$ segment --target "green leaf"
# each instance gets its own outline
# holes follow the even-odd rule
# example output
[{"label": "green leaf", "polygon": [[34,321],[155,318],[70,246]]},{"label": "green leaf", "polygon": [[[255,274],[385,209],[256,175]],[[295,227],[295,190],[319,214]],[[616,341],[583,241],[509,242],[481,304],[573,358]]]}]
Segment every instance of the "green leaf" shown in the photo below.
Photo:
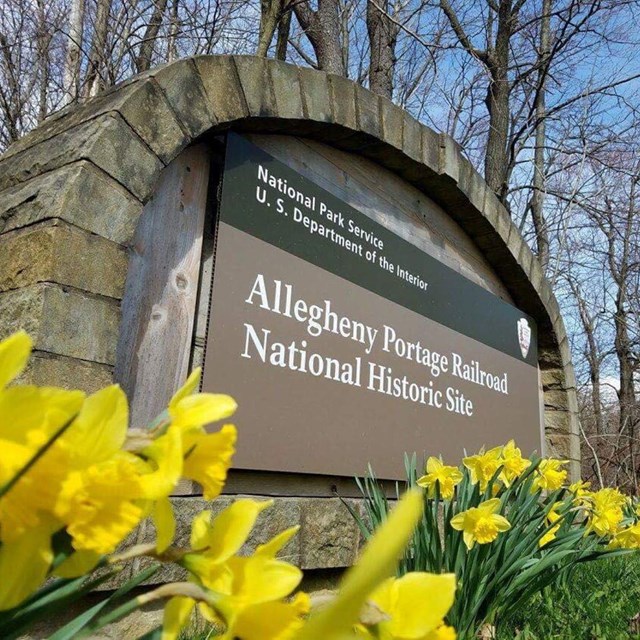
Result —
[{"label": "green leaf", "polygon": [[55,612],[61,611],[84,596],[115,575],[117,571],[112,571],[92,580],[88,580],[86,575],[75,579],[60,579],[38,591],[32,597],[15,609],[0,614],[0,626],[3,640],[11,640],[20,636],[36,622]]},{"label": "green leaf", "polygon": [[[108,605],[113,604],[151,576],[162,566],[157,563],[129,580],[111,595],[81,614],[59,630],[48,639],[51,640],[73,640],[81,638],[103,627],[110,622],[119,618],[110,621],[110,613],[95,621],[96,616]],[[131,612],[137,608],[137,603],[134,598],[126,604],[132,606],[127,613]],[[109,620],[108,622],[100,622],[104,619]]]}]

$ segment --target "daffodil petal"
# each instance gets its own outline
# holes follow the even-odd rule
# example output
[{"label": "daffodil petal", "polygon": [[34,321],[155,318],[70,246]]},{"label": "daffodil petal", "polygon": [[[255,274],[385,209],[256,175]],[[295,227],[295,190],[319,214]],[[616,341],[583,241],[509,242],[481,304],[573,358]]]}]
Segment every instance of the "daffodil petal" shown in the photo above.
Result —
[{"label": "daffodil petal", "polygon": [[72,454],[72,465],[78,468],[102,462],[109,459],[120,450],[125,441],[128,424],[128,407],[126,395],[118,385],[112,385],[101,390],[87,398],[78,416],[72,425],[64,435],[64,440]]},{"label": "daffodil petal", "polygon": [[32,341],[25,331],[19,331],[0,342],[0,390],[8,384],[18,376],[25,368],[29,358],[32,347]]},{"label": "daffodil petal", "polygon": [[185,437],[188,452],[184,461],[184,476],[197,482],[202,486],[204,498],[208,500],[213,500],[219,495],[223,487],[235,450],[235,443],[238,436],[234,425],[224,425],[218,433],[200,434]]},{"label": "daffodil petal", "polygon": [[31,530],[26,534],[11,542],[3,542],[0,548],[0,574],[3,578],[0,582],[0,610],[10,609],[18,605],[38,589],[44,581],[47,575],[53,559],[53,553],[51,547],[51,540],[52,528],[48,524]]},{"label": "daffodil petal", "polygon": [[273,504],[273,500],[263,501],[258,501],[247,499],[238,499],[209,522],[202,518],[196,518],[192,528],[191,545],[194,550],[207,548],[206,555],[218,562],[225,561],[237,552],[246,541],[261,511]]},{"label": "daffodil petal", "polygon": [[170,427],[165,434],[156,439],[150,446],[144,449],[144,454],[157,465],[157,469],[146,474],[142,474],[139,479],[141,490],[141,498],[155,500],[164,498],[172,492],[179,480],[183,472],[182,437],[180,430]]},{"label": "daffodil petal", "polygon": [[55,575],[62,578],[75,578],[89,573],[97,566],[102,556],[94,551],[75,551],[58,566],[55,570]]},{"label": "daffodil petal", "polygon": [[485,509],[490,513],[496,513],[500,508],[501,504],[501,500],[498,498],[495,498],[485,501],[478,506]]},{"label": "daffodil petal", "polygon": [[[420,639],[438,627],[453,604],[456,587],[455,574],[444,574],[440,575],[421,572],[411,572],[396,580],[393,585],[395,606],[388,612],[392,619],[388,624],[390,631],[394,637],[411,639]],[[371,599],[376,602],[375,595]]]},{"label": "daffodil petal", "polygon": [[201,377],[201,368],[199,367],[192,371],[184,385],[175,393],[170,402],[168,408],[170,413],[174,411],[178,404],[185,398],[193,394],[199,386]]},{"label": "daffodil petal", "polygon": [[170,414],[175,424],[181,427],[190,427],[207,425],[227,418],[233,414],[237,408],[237,404],[233,398],[227,395],[207,393],[201,393],[188,396],[181,400],[170,410]]},{"label": "daffodil petal", "polygon": [[172,504],[168,497],[156,501],[153,508],[152,516],[156,530],[156,549],[158,553],[163,553],[171,544],[175,536],[176,524]]},{"label": "daffodil petal", "polygon": [[297,525],[285,530],[274,537],[268,542],[258,546],[255,552],[255,555],[259,555],[274,558],[280,550],[284,547],[299,530],[301,526]]},{"label": "daffodil petal", "polygon": [[184,597],[174,597],[169,600],[164,610],[162,635],[160,640],[177,640],[181,630],[188,622],[192,611],[195,605],[195,601],[190,598]]},{"label": "daffodil petal", "polygon": [[34,446],[42,445],[76,414],[80,411],[86,395],[79,391],[72,391],[51,387],[26,386],[14,386],[4,390],[0,395],[0,430],[2,437]]},{"label": "daffodil petal", "polygon": [[465,531],[463,533],[463,540],[468,550],[472,549],[475,543],[475,539],[472,533],[473,532]]},{"label": "daffodil petal", "polygon": [[208,533],[211,524],[213,513],[209,510],[203,510],[192,520],[191,527],[190,547],[197,551],[207,547]]},{"label": "daffodil petal", "polygon": [[263,602],[280,600],[290,595],[299,585],[303,576],[302,572],[298,567],[283,561],[256,556],[249,558],[246,563],[245,576],[246,589],[242,594],[248,601],[257,604]]},{"label": "daffodil petal", "polygon": [[452,528],[461,531],[464,527],[465,517],[465,513],[459,513],[450,520],[450,524]]},{"label": "daffodil petal", "polygon": [[509,530],[511,527],[511,525],[507,519],[503,516],[497,514],[493,516],[492,520],[496,527],[499,532],[503,532]]},{"label": "daffodil petal", "polygon": [[289,602],[270,602],[250,607],[239,616],[234,627],[234,634],[244,640],[288,640],[295,637],[295,633],[303,626],[303,616],[308,613],[310,606],[309,596],[304,593],[299,593]]}]

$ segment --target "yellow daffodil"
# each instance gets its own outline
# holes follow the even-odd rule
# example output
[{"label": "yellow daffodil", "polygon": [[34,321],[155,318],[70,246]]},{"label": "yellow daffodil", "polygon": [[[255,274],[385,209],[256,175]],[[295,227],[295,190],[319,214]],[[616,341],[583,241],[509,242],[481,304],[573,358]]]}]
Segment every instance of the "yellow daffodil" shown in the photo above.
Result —
[{"label": "yellow daffodil", "polygon": [[226,425],[217,433],[206,433],[204,425],[228,417],[237,406],[229,396],[210,394],[193,394],[199,383],[199,370],[195,371],[171,401],[163,426],[149,432],[137,431],[137,447],[127,440],[128,410],[126,397],[118,386],[113,385],[87,398],[80,392],[44,387],[8,386],[26,366],[32,343],[25,333],[19,333],[0,343],[0,444],[3,454],[0,460],[0,486],[5,490],[0,498],[0,566],[20,580],[8,581],[6,590],[0,593],[0,607],[5,608],[18,602],[38,587],[50,572],[51,536],[58,530],[65,529],[75,550],[55,571],[63,577],[82,575],[94,567],[102,554],[110,553],[149,514],[153,515],[158,533],[157,551],[162,553],[171,543],[176,529],[169,497],[182,475],[201,483],[207,499],[215,498],[221,491],[234,449],[236,434],[233,425]]},{"label": "yellow daffodil", "polygon": [[27,363],[32,344],[28,336],[22,331],[0,342],[0,472],[0,486],[4,492],[0,499],[0,577],[0,611],[17,605],[37,589],[48,574],[53,556],[51,548],[51,535],[62,526],[52,514],[65,473],[68,457],[60,443],[60,434],[67,428],[82,405],[84,393],[47,387],[21,386],[7,386],[20,375]]},{"label": "yellow daffodil", "polygon": [[193,431],[185,435],[185,455],[183,476],[197,482],[202,486],[204,498],[208,500],[213,500],[219,495],[224,485],[234,452],[237,435],[235,426],[229,424],[223,426],[219,432],[213,433],[197,433]]},{"label": "yellow daffodil", "polygon": [[521,449],[516,446],[514,440],[510,440],[502,449],[501,453],[500,462],[502,469],[500,474],[500,478],[507,487],[531,465],[531,460],[522,457]]},{"label": "yellow daffodil", "polygon": [[496,447],[485,452],[483,447],[478,454],[464,458],[462,463],[471,471],[471,480],[473,484],[479,483],[481,491],[485,491],[489,482],[501,465],[501,457],[502,447]]},{"label": "yellow daffodil", "polygon": [[420,490],[415,489],[406,493],[384,523],[366,545],[357,564],[347,572],[342,582],[335,600],[325,607],[312,614],[308,621],[296,636],[296,640],[339,640],[351,637],[361,610],[369,595],[387,578],[395,571],[397,561],[410,538],[423,510],[423,498]]},{"label": "yellow daffodil", "polygon": [[69,454],[69,472],[62,485],[55,508],[55,515],[65,524],[75,550],[93,551],[98,554],[110,553],[139,523],[150,511],[155,500],[166,499],[179,479],[182,467],[182,450],[178,432],[164,434],[148,450],[147,460],[121,449],[125,443],[128,424],[128,410],[126,397],[120,388],[114,385],[98,392],[87,398],[80,413],[74,423],[59,441]]},{"label": "yellow daffodil", "polygon": [[615,534],[609,545],[611,548],[635,549],[640,549],[640,523],[636,523],[620,530]]},{"label": "yellow daffodil", "polygon": [[569,489],[568,487],[570,493],[577,497],[581,497],[589,493],[591,483],[587,481],[579,480],[569,485]]},{"label": "yellow daffodil", "polygon": [[451,526],[458,531],[462,531],[465,544],[470,551],[475,543],[486,544],[495,540],[499,533],[509,530],[511,526],[506,518],[498,514],[501,504],[500,499],[493,498],[454,516],[451,520]]},{"label": "yellow daffodil", "polygon": [[560,528],[560,524],[556,524],[561,517],[557,510],[564,504],[561,502],[555,502],[546,516],[546,520],[549,525],[554,525],[540,538],[539,543],[540,548],[544,546],[556,538],[557,532]]},{"label": "yellow daffodil", "polygon": [[[31,350],[31,340],[24,332],[20,332],[0,342],[0,458],[0,488],[12,483],[11,487],[0,499],[0,539],[4,542],[16,541],[23,535],[46,522],[48,526],[61,483],[64,479],[67,457],[57,441],[43,453],[40,449],[50,443],[79,411],[84,399],[83,392],[44,387],[24,386],[6,387],[24,370]],[[26,473],[21,473],[36,455],[40,456],[35,464],[31,465]]]},{"label": "yellow daffodil", "polygon": [[[241,557],[236,555],[249,536],[261,511],[271,505],[272,501],[257,501],[241,498],[214,517],[208,510],[196,516],[192,525],[191,542],[192,551],[184,556],[182,563],[192,574],[197,583],[216,594],[216,609],[202,603],[200,609],[206,619],[225,625],[224,638],[242,637],[247,638],[283,639],[302,626],[302,615],[308,613],[309,599],[302,593],[289,602],[282,602],[300,583],[302,576],[300,569],[275,557],[297,531],[298,527],[290,528],[257,548],[253,556]],[[192,598],[179,597],[172,600],[165,611],[163,640],[170,640],[176,637],[196,603]],[[270,621],[261,625],[259,620]]]},{"label": "yellow daffodil", "polygon": [[421,476],[417,481],[418,486],[426,489],[429,497],[435,497],[436,487],[436,483],[439,483],[440,494],[444,500],[451,500],[454,495],[454,488],[463,480],[463,474],[457,467],[444,465],[440,459],[435,457],[429,457],[426,464],[426,475]]},{"label": "yellow daffodil", "polygon": [[377,637],[393,640],[442,638],[451,637],[455,639],[455,631],[443,624],[444,617],[453,604],[456,587],[455,575],[451,574],[438,575],[420,572],[411,572],[400,578],[389,578],[379,586],[369,598],[385,615],[376,626]]},{"label": "yellow daffodil", "polygon": [[616,489],[609,488],[605,488],[591,494],[589,498],[587,531],[594,531],[598,536],[613,535],[617,532],[618,527],[624,517],[623,508],[626,502],[625,496]]},{"label": "yellow daffodil", "polygon": [[593,494],[590,490],[591,482],[579,480],[573,483],[569,487],[569,492],[574,496],[573,503],[575,506],[582,507],[586,506],[589,501],[589,497]]},{"label": "yellow daffodil", "polygon": [[195,481],[202,486],[205,499],[214,500],[222,490],[235,448],[237,433],[234,425],[224,425],[220,431],[210,434],[204,429],[205,425],[224,420],[233,414],[238,406],[231,396],[221,394],[203,393],[191,395],[199,387],[201,371],[196,368],[181,389],[175,394],[170,403],[168,411],[171,422],[169,430],[178,429],[182,435],[184,459],[183,476]]},{"label": "yellow daffodil", "polygon": [[[264,545],[260,545],[252,556],[244,557],[235,556],[230,559],[227,565],[231,572],[232,578],[217,606],[225,613],[227,626],[224,638],[245,637],[253,629],[253,637],[278,638],[301,628],[303,623],[301,615],[308,613],[309,601],[307,597],[301,595],[291,603],[283,602],[298,586],[302,578],[302,571],[293,565],[274,557],[297,531],[299,527],[293,527],[283,532]],[[269,619],[272,626],[268,635],[266,627],[263,631],[264,635],[260,635],[260,619]]]},{"label": "yellow daffodil", "polygon": [[228,395],[207,393],[194,393],[200,385],[201,370],[198,368],[193,371],[181,389],[174,395],[169,404],[168,411],[172,424],[185,431],[193,429],[199,430],[205,425],[226,419],[234,413],[237,407],[235,400]]},{"label": "yellow daffodil", "polygon": [[[231,587],[233,575],[229,565],[230,561],[246,542],[261,512],[272,505],[273,501],[257,501],[249,499],[239,499],[215,516],[211,511],[203,511],[193,520],[190,541],[191,551],[184,556],[181,563],[204,586],[219,593],[226,593]],[[214,619],[216,614],[204,608],[210,619]]]},{"label": "yellow daffodil", "polygon": [[541,461],[535,473],[535,477],[532,486],[532,492],[543,490],[550,491],[554,491],[561,488],[567,477],[567,470],[560,468],[569,461],[549,458]]}]

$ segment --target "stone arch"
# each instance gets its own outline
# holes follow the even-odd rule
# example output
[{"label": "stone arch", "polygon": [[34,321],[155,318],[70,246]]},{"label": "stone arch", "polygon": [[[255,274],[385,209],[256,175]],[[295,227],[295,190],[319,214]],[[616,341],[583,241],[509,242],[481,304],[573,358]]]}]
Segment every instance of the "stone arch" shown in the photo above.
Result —
[{"label": "stone arch", "polygon": [[556,299],[538,263],[505,210],[450,136],[436,133],[387,100],[342,77],[251,56],[204,56],[184,59],[139,75],[81,106],[63,109],[9,148],[0,161],[0,317],[3,334],[21,325],[35,335],[35,359],[28,376],[37,383],[64,383],[90,388],[110,382],[118,334],[119,306],[126,274],[127,254],[142,207],[153,193],[161,170],[194,140],[230,129],[302,135],[366,157],[397,174],[427,194],[464,228],[508,289],[516,305],[536,319],[540,330],[539,363],[544,394],[544,418],[547,440],[553,453],[572,460],[574,475],[579,472],[579,442],[575,382],[567,336]]}]

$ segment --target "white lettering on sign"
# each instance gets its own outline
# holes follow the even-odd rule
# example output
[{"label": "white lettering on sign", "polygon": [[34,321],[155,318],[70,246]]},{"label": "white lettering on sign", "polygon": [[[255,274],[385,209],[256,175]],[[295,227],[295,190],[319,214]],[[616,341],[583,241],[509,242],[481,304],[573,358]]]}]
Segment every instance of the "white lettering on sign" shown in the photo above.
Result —
[{"label": "white lettering on sign", "polygon": [[246,304],[258,307],[270,313],[283,316],[303,325],[310,338],[316,338],[326,333],[342,337],[363,345],[365,355],[372,355],[376,350],[424,366],[427,378],[422,381],[394,372],[393,368],[369,360],[365,367],[361,357],[346,361],[314,351],[307,340],[281,340],[274,337],[271,330],[245,322],[244,347],[240,357],[249,359],[256,358],[268,365],[327,379],[351,386],[363,387],[367,390],[454,413],[466,417],[472,417],[474,412],[473,401],[455,386],[438,387],[438,378],[446,374],[508,396],[508,374],[504,372],[497,374],[484,369],[476,359],[466,362],[460,354],[453,352],[446,354],[425,346],[421,340],[414,340],[401,336],[394,327],[386,324],[376,327],[337,312],[331,300],[325,299],[318,303],[312,303],[297,294],[293,285],[277,279],[267,279],[263,273],[257,273],[245,300]]}]

